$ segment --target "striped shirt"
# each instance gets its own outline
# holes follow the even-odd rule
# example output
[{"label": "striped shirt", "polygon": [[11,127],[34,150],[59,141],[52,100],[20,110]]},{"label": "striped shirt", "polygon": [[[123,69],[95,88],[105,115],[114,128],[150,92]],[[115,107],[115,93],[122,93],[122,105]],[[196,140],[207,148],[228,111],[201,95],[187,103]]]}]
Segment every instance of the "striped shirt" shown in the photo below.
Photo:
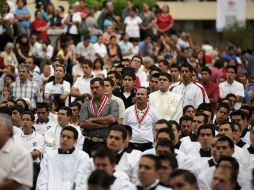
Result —
[{"label": "striped shirt", "polygon": [[28,80],[24,83],[20,83],[22,82],[18,79],[18,80],[10,85],[10,98],[15,101],[18,99],[22,98],[26,98],[30,100],[29,110],[30,109],[35,109],[36,107],[36,103],[38,102],[42,102],[42,97],[40,91],[39,86],[37,85],[33,82]]}]

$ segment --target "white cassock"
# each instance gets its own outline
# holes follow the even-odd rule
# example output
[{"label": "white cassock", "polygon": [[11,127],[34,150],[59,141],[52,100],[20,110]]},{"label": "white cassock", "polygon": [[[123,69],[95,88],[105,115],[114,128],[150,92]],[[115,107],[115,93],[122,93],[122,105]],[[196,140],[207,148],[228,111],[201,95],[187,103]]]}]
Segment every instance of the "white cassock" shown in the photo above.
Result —
[{"label": "white cassock", "polygon": [[[147,187],[143,187],[144,190],[173,190],[170,188],[166,187],[159,184],[159,180],[157,178],[156,182],[151,185]],[[139,186],[141,186],[140,184]]]},{"label": "white cassock", "polygon": [[[59,148],[60,146],[60,135],[63,128],[62,128],[59,124],[54,127],[53,127],[46,131],[45,136],[45,142],[46,146],[45,148],[45,152],[47,152],[53,149]],[[77,127],[71,124],[68,124],[68,126],[71,126],[77,129],[78,133],[79,133],[76,147],[81,150],[83,149],[84,137],[81,132],[80,128]]]},{"label": "white cassock", "polygon": [[251,146],[245,150],[244,151],[244,155],[242,155],[246,158],[247,162],[247,166],[250,168],[254,168],[254,150]]},{"label": "white cassock", "polygon": [[137,150],[132,150],[128,152],[125,151],[121,157],[119,162],[118,163],[115,167],[116,172],[117,171],[120,171],[125,173],[128,175],[129,179],[132,183],[137,184],[138,180],[137,172],[138,170],[139,161],[142,155],[142,152]]},{"label": "white cassock", "polygon": [[149,99],[150,105],[154,107],[158,112],[161,119],[172,120],[174,120],[178,122],[180,118],[182,115],[182,103],[181,98],[182,96],[172,92],[168,91],[165,93],[164,93],[159,90],[154,92],[149,95]]},{"label": "white cassock", "polygon": [[197,141],[192,141],[189,136],[185,136],[187,137],[184,137],[180,139],[181,143],[180,147],[179,148],[180,151],[187,155],[191,153],[194,150],[200,149],[201,148],[201,144]]},{"label": "white cassock", "polygon": [[[213,175],[215,170],[215,166],[208,168],[199,174],[197,179],[199,188],[199,190],[211,190],[211,186],[210,185],[212,181]],[[238,184],[242,187],[242,189],[250,190],[251,188],[251,172],[246,170],[247,169],[243,169],[243,168],[240,164],[239,173],[237,179]]]},{"label": "white cassock", "polygon": [[69,154],[60,154],[58,153],[58,149],[53,149],[55,150],[50,151],[46,154],[44,156],[41,163],[41,169],[38,178],[37,183],[36,190],[72,190],[74,189],[76,185],[77,179],[79,179],[82,174],[83,173],[81,172],[86,170],[88,166],[89,158],[88,154],[78,149],[75,149],[73,153]]}]

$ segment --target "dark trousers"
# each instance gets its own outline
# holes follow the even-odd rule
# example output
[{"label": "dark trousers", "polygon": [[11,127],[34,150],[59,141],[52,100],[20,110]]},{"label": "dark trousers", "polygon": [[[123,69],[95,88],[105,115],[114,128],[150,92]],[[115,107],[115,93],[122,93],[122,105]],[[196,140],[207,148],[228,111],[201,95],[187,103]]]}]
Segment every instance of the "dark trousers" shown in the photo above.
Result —
[{"label": "dark trousers", "polygon": [[106,143],[104,142],[94,142],[90,140],[85,139],[84,142],[83,146],[83,150],[88,154],[90,155],[88,156],[92,156],[94,152],[95,151],[99,148],[101,147],[105,147],[106,145]]},{"label": "dark trousers", "polygon": [[33,166],[33,174],[34,172],[33,179],[33,188],[32,186],[31,190],[35,190],[36,188],[37,179],[40,171],[40,164],[39,163],[35,163],[34,161]]},{"label": "dark trousers", "polygon": [[150,142],[146,143],[131,143],[130,141],[129,146],[133,149],[135,149],[140,151],[143,152],[146,150],[154,148],[153,147],[153,143]]}]

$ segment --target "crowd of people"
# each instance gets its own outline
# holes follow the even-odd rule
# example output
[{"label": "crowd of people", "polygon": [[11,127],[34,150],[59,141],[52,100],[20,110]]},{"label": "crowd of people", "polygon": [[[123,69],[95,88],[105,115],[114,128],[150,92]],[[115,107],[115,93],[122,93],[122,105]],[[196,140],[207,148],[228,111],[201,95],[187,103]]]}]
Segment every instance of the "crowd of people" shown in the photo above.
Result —
[{"label": "crowd of people", "polygon": [[106,1],[101,9],[96,6],[89,9],[83,0],[69,6],[68,13],[61,5],[57,6],[48,1],[36,2],[35,20],[31,20],[31,13],[24,0],[17,0],[16,4],[9,0],[3,2],[2,14],[0,20],[0,161],[0,190],[12,189],[63,190],[117,190],[121,189],[132,190],[185,190],[250,190],[254,188],[254,56],[253,50],[243,50],[232,45],[225,49],[221,49],[207,42],[197,46],[192,40],[191,35],[176,28],[168,5],[149,7],[145,1],[141,7],[137,7],[132,0],[127,0],[127,5],[120,16],[116,14],[112,2]]}]

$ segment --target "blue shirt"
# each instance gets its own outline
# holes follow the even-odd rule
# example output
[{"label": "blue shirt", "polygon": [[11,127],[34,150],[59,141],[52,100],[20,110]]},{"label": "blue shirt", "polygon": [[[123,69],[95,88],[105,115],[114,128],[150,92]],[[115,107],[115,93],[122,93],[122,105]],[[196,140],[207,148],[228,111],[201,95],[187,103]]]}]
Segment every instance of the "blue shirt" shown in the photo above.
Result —
[{"label": "blue shirt", "polygon": [[[22,10],[21,10],[17,8],[15,12],[18,16],[22,16],[25,15],[30,14],[30,13],[27,7],[26,7]],[[28,20],[21,20],[23,21],[19,21],[20,26],[23,28],[29,28],[30,26],[30,21]]]}]

